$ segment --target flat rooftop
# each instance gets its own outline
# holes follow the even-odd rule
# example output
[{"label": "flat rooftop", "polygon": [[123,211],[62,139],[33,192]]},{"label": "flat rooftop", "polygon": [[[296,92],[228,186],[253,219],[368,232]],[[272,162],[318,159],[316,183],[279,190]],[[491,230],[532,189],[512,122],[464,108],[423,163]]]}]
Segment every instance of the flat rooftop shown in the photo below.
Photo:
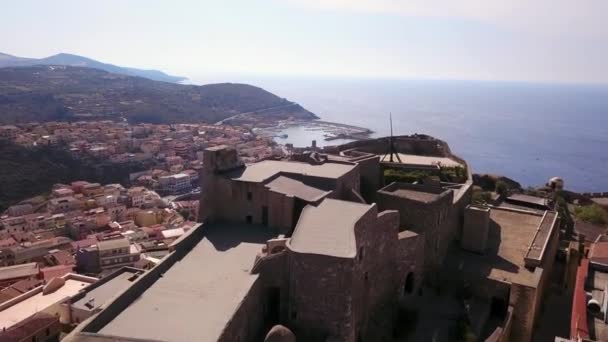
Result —
[{"label": "flat rooftop", "polygon": [[429,188],[424,186],[424,185],[395,182],[390,184],[379,190],[380,192],[393,195],[399,197],[421,202],[429,203],[434,201],[444,193],[447,189],[438,189],[437,191],[433,191]]},{"label": "flat rooftop", "polygon": [[[104,282],[104,278],[99,281],[104,283],[95,287],[89,291],[86,292],[85,296],[72,303],[72,306],[79,309],[91,311],[103,305],[120,292],[127,288],[132,282],[132,278],[136,273],[125,271]],[[92,304],[89,306],[85,305],[88,303]]]},{"label": "flat rooftop", "polygon": [[314,202],[329,194],[329,191],[324,191],[314,187],[307,185],[300,181],[284,176],[280,176],[266,184],[266,187],[275,192],[299,198],[308,202]]},{"label": "flat rooftop", "polygon": [[91,283],[69,278],[65,280],[65,284],[53,292],[45,295],[41,291],[34,295],[28,298],[18,302],[5,309],[0,312],[0,328],[8,328],[18,323],[39,311],[42,311],[52,305],[76,294]]},{"label": "flat rooftop", "polygon": [[[397,153],[398,154],[402,164],[407,164],[425,166],[435,166],[450,167],[463,166],[462,164],[452,159],[447,157],[443,157],[425,156],[409,154]],[[389,154],[381,155],[380,161],[384,162],[389,162],[390,158]],[[400,163],[394,156],[393,161],[395,163]]]},{"label": "flat rooftop", "polygon": [[337,179],[354,169],[357,165],[351,164],[336,163],[328,162],[317,165],[302,162],[265,160],[254,164],[249,165],[235,173],[229,174],[233,180],[251,182],[263,182],[275,175],[281,172],[299,174],[315,177]]},{"label": "flat rooftop", "polygon": [[434,200],[438,197],[438,194],[431,193],[427,192],[408,189],[395,189],[392,193],[399,197],[407,198],[422,202],[430,202]]},{"label": "flat rooftop", "polygon": [[252,225],[222,224],[204,226],[206,236],[193,247],[186,256],[176,263],[124,310],[116,315],[113,320],[98,331],[100,334],[134,338],[173,341],[217,341],[227,323],[233,315],[258,276],[250,274],[256,255],[272,236],[265,228]]},{"label": "flat rooftop", "polygon": [[532,244],[543,216],[530,213],[518,212],[505,209],[493,208],[490,213],[490,224],[486,251],[484,255],[469,252],[459,248],[452,250],[446,259],[453,269],[458,269],[470,276],[481,280],[487,278],[498,281],[510,283],[514,281],[536,287],[537,281],[533,271],[528,270],[525,266],[525,257],[528,252],[528,247]]},{"label": "flat rooftop", "polygon": [[303,209],[289,244],[289,248],[295,252],[325,255],[337,257],[352,258],[356,256],[356,244],[354,227],[361,217],[371,209],[372,205],[344,201],[331,199],[326,199],[316,207],[312,206],[308,206]]}]

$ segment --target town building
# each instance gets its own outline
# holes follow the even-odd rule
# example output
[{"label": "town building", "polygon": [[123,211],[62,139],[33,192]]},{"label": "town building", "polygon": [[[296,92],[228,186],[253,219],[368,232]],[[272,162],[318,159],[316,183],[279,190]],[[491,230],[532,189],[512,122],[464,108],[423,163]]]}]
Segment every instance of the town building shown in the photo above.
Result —
[{"label": "town building", "polygon": [[61,331],[61,324],[69,324],[71,320],[71,313],[69,309],[69,300],[98,279],[74,274],[68,274],[60,278],[55,278],[47,283],[0,304],[0,341],[56,341]]},{"label": "town building", "polygon": [[133,244],[132,246],[127,238],[123,238],[101,241],[97,242],[97,247],[99,258],[99,264],[102,270],[107,269],[116,268],[124,266],[132,266],[139,258],[139,252]]},{"label": "town building", "polygon": [[478,306],[487,308],[484,315],[470,318],[476,323],[476,335],[498,341],[531,341],[540,314],[545,292],[549,286],[551,273],[559,244],[559,219],[556,212],[518,209],[505,206],[480,207],[468,206],[466,212],[462,239],[459,247],[454,246],[449,250],[444,270],[440,279],[451,288],[469,293]]},{"label": "town building", "polygon": [[159,178],[159,191],[164,193],[171,194],[178,194],[183,193],[189,191],[192,187],[190,178],[187,174],[183,173],[179,173],[174,175],[164,176]]},{"label": "town building", "polygon": [[588,253],[588,257],[583,256],[577,269],[572,306],[570,333],[569,339],[563,341],[604,341],[608,340],[608,235],[600,235],[590,247]]}]

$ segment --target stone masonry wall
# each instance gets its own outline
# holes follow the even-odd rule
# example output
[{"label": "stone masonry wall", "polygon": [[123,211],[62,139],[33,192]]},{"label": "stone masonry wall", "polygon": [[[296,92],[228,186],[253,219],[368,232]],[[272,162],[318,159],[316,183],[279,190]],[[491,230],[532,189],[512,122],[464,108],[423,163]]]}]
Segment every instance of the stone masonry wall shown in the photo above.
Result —
[{"label": "stone masonry wall", "polygon": [[451,212],[453,195],[452,191],[446,191],[442,194],[434,202],[422,202],[393,195],[393,194],[382,191],[378,193],[378,205],[381,210],[397,210],[400,214],[400,229],[403,230],[407,229],[420,234],[424,234],[424,254],[425,252],[424,262],[425,278],[431,280],[435,278],[450,245],[454,238],[454,230],[458,227],[459,221],[454,222],[453,217],[459,214]]},{"label": "stone masonry wall", "polygon": [[352,287],[354,260],[347,258],[339,258],[321,255],[296,253],[292,251],[290,255],[289,310],[288,325],[294,332],[300,341],[322,341],[331,336],[339,336],[345,341],[352,341],[354,334],[354,323],[352,319]]},{"label": "stone masonry wall", "polygon": [[261,341],[264,335],[265,322],[267,313],[265,303],[267,299],[264,290],[263,282],[258,278],[255,283],[251,287],[229,322],[228,321],[217,342],[234,342],[257,341]]},{"label": "stone masonry wall", "polygon": [[398,295],[398,290],[401,280],[397,272],[399,268],[398,249],[398,238],[399,216],[397,212],[387,211],[377,214],[377,210],[375,206],[356,224],[355,231],[357,246],[357,254],[353,276],[353,311],[355,323],[355,338],[359,341],[387,341],[391,339],[392,325],[392,318],[395,312]]}]

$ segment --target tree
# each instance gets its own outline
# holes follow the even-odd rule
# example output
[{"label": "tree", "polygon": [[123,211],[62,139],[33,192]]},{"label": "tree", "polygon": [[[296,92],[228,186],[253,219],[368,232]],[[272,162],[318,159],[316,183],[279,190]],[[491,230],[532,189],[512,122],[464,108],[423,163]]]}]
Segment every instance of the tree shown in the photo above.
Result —
[{"label": "tree", "polygon": [[496,181],[495,192],[502,196],[507,196],[508,194],[509,187],[507,183],[501,180],[497,182]]}]

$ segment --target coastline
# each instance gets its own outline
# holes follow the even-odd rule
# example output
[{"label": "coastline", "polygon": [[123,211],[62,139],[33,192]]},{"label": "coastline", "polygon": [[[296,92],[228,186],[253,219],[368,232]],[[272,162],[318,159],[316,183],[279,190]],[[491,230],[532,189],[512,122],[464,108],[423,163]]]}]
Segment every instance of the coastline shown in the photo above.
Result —
[{"label": "coastline", "polygon": [[[363,140],[370,139],[374,132],[369,128],[317,119],[311,120],[288,119],[279,121],[268,127],[260,127],[253,129],[256,134],[273,137],[277,143],[284,144],[284,142],[276,139],[288,139],[293,141],[293,137],[289,138],[293,134],[304,135],[308,133],[312,139],[306,139],[304,144],[300,139],[296,139],[297,142],[293,142],[294,146],[299,147],[307,147],[314,139],[318,142],[324,141],[325,142],[341,140],[342,142],[346,141]],[[327,145],[323,143],[320,145]]]}]

